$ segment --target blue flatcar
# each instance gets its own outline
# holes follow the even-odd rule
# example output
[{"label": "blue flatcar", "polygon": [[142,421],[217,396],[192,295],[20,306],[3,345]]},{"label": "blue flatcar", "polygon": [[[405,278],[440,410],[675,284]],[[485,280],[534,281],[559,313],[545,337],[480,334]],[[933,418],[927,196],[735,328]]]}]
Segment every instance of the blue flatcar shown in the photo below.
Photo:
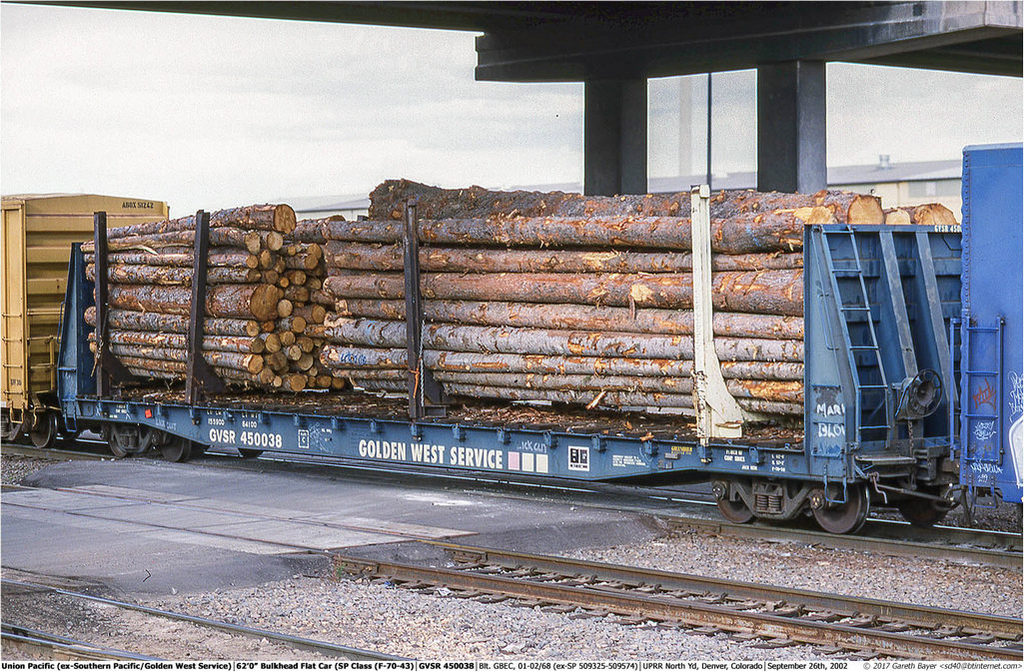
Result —
[{"label": "blue flatcar", "polygon": [[187,404],[181,394],[99,395],[83,312],[95,301],[80,248],[73,251],[61,329],[59,388],[65,424],[70,429],[102,430],[117,455],[158,447],[175,460],[209,448],[254,454],[263,451],[342,458],[367,465],[407,464],[433,468],[617,482],[663,484],[709,480],[723,516],[735,521],[788,520],[810,513],[828,532],[847,533],[860,528],[873,505],[895,506],[915,525],[933,525],[966,494],[971,502],[984,495],[1020,503],[1022,476],[1022,345],[1021,146],[972,147],[965,150],[963,233],[959,227],[812,225],[804,230],[804,420],[802,437],[700,440],[670,428],[612,432],[506,420],[464,409],[443,419],[410,420],[402,405],[359,405],[360,394],[325,394],[313,403],[251,397],[214,397],[202,403]]}]

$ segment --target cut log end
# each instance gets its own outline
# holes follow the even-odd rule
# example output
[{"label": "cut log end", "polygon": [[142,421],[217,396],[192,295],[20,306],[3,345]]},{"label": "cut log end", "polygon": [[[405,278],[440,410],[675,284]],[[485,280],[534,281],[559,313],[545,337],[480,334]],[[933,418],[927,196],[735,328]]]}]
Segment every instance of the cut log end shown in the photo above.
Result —
[{"label": "cut log end", "polygon": [[295,212],[291,206],[284,204],[275,205],[274,212],[274,230],[286,234],[290,234],[295,230],[297,223]]},{"label": "cut log end", "polygon": [[249,304],[249,308],[253,316],[262,321],[271,320],[279,315],[278,306],[278,289],[272,285],[266,284],[259,284],[254,289]]}]

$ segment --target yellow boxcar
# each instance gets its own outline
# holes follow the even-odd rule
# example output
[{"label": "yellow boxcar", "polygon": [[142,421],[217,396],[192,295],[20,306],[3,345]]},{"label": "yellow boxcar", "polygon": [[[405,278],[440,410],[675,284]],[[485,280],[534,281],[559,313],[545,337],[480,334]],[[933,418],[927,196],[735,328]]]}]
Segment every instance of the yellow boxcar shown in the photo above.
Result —
[{"label": "yellow boxcar", "polygon": [[0,376],[0,433],[5,441],[16,440],[24,431],[36,445],[45,446],[51,443],[57,431],[56,360],[59,345],[58,326],[66,286],[71,244],[93,239],[93,212],[106,211],[109,227],[166,219],[169,211],[165,202],[133,198],[79,194],[27,194],[2,196],[2,249],[0,253],[0,275],[2,279],[2,372]]}]

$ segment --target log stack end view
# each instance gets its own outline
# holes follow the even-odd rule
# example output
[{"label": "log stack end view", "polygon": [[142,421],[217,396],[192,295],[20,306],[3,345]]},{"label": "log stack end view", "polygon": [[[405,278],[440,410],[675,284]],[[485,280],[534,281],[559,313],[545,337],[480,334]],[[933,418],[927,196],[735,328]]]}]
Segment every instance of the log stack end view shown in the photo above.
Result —
[{"label": "log stack end view", "polygon": [[[369,219],[352,221],[339,217],[299,221],[288,205],[254,205],[211,213],[202,351],[205,360],[227,386],[273,392],[356,389],[369,393],[403,393],[411,367],[425,366],[451,397],[575,405],[589,409],[662,411],[692,416],[693,306],[690,243],[690,193],[599,197],[557,192],[497,192],[478,188],[447,190],[402,180],[384,182],[372,192]],[[711,197],[714,342],[727,387],[742,408],[779,421],[792,421],[803,414],[803,229],[806,224],[956,224],[949,210],[933,205],[884,211],[876,197],[832,191],[805,195],[724,190]],[[139,380],[182,383],[185,375],[194,254],[195,216],[108,229],[107,349]],[[405,202],[417,201],[421,300],[424,314],[421,362],[408,362],[403,235]],[[88,279],[95,279],[95,249],[83,244]],[[95,328],[98,314],[90,307],[84,317]]]}]

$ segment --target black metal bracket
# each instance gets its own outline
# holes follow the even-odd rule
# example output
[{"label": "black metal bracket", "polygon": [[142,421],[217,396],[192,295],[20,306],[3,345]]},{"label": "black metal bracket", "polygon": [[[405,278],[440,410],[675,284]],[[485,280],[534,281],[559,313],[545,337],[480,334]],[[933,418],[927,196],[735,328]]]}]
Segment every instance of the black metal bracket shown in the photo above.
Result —
[{"label": "black metal bracket", "polygon": [[109,396],[113,383],[130,380],[134,378],[124,365],[109,352],[108,303],[109,299],[108,270],[107,212],[94,212],[94,265],[95,277],[96,337],[97,347],[95,372],[97,397],[101,398]]},{"label": "black metal bracket", "polygon": [[206,304],[210,214],[200,209],[195,216],[195,232],[190,315],[187,334],[186,387],[187,404],[193,405],[198,401],[201,393],[219,393],[225,390],[224,383],[215,373],[203,356],[202,343],[204,335],[205,309]]},{"label": "black metal bracket", "polygon": [[407,337],[407,355],[409,406],[410,419],[416,420],[426,417],[444,417],[446,413],[447,396],[428,368],[422,364],[422,332],[424,323],[420,287],[419,241],[415,199],[409,199],[405,205],[404,250],[404,266]]}]

